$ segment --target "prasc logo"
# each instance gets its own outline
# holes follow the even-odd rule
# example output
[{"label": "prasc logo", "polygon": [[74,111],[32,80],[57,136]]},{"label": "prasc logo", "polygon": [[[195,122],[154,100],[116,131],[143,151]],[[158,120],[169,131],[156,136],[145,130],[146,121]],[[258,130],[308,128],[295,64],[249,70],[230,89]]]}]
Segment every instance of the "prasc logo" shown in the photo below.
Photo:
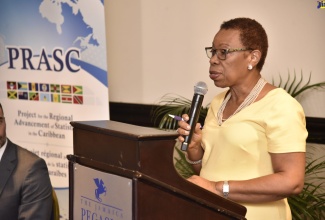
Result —
[{"label": "prasc logo", "polygon": [[106,196],[106,186],[104,184],[103,180],[98,178],[95,178],[94,181],[97,187],[97,189],[95,189],[95,196],[98,201],[102,202],[102,199],[100,197],[101,194],[105,193]]}]

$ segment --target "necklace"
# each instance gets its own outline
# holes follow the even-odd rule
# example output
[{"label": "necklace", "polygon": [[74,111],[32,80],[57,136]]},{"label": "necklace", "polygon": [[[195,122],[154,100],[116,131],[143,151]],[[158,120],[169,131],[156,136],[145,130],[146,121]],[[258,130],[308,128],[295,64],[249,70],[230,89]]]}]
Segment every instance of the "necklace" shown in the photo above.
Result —
[{"label": "necklace", "polygon": [[[260,78],[254,87],[250,92],[243,102],[241,104],[232,115],[227,118],[229,119],[230,118],[234,115],[239,112],[244,108],[248,106],[255,101],[261,91],[266,83],[266,81],[262,78]],[[231,93],[229,92],[223,101],[218,111],[217,116],[219,126],[221,126],[222,122],[226,120],[228,120],[227,119],[223,119],[223,112],[225,108],[227,103],[231,97]]]}]

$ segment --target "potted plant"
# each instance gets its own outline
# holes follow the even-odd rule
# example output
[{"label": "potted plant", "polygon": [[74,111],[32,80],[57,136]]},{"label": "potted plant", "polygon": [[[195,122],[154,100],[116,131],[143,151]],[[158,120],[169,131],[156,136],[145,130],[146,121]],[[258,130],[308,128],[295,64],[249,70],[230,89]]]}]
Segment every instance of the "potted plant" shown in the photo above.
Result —
[{"label": "potted plant", "polygon": [[[324,173],[325,173],[325,157],[321,157],[317,159],[312,159],[312,155],[306,155],[305,183],[303,190],[299,195],[295,195],[288,198],[288,202],[291,208],[292,216],[294,220],[303,220],[307,219],[316,220],[325,219],[325,192],[324,177],[318,175]],[[191,105],[191,100],[187,98],[173,94],[167,94],[162,97],[157,106],[152,112],[152,118],[159,129],[178,129],[177,121],[168,116],[169,114],[176,115],[181,115],[189,112]],[[273,79],[272,82],[273,84],[286,90],[292,97],[296,98],[304,92],[311,89],[324,88],[325,86],[325,82],[310,84],[311,76],[311,72],[306,83],[303,84],[303,72],[298,80],[295,72],[292,80],[289,72],[286,82],[283,83],[281,75],[279,76],[280,82],[276,85]],[[175,161],[175,167],[178,173],[185,178],[191,177],[194,173],[191,165],[186,162],[184,152],[179,149],[179,143],[176,141],[175,149],[176,155],[174,159]],[[199,122],[203,125],[210,104],[201,108]]]}]

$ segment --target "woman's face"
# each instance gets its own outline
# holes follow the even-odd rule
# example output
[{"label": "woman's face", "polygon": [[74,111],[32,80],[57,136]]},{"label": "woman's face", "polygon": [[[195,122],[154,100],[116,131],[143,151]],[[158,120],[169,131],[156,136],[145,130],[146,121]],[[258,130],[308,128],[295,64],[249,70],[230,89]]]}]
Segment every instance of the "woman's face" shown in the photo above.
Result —
[{"label": "woman's face", "polygon": [[[210,62],[209,76],[213,80],[215,85],[222,88],[234,86],[240,84],[246,77],[248,73],[248,67],[250,60],[249,51],[237,51],[226,54],[226,60],[221,60],[215,55],[211,57]],[[245,48],[242,44],[240,40],[240,32],[237,30],[227,30],[221,29],[215,36],[212,44],[213,49],[240,49]]]}]

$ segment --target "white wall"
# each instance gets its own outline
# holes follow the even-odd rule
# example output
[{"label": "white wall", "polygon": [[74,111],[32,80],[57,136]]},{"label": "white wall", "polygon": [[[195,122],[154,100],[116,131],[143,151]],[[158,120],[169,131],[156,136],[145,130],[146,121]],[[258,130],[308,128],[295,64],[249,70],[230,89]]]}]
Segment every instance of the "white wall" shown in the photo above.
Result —
[{"label": "white wall", "polygon": [[[325,57],[325,9],[317,9],[317,2],[304,0],[270,1],[251,0],[241,1],[202,0],[198,1],[178,0],[105,0],[109,79],[110,101],[132,103],[155,104],[165,93],[173,93],[187,97],[191,100],[193,93],[193,87],[197,81],[205,81],[210,89],[205,97],[204,104],[210,102],[213,96],[222,90],[215,87],[208,76],[209,63],[203,47],[209,46],[222,21],[237,17],[248,17],[256,19],[263,25],[269,35],[269,53],[262,74],[270,83],[273,78],[278,79],[279,73],[286,79],[288,71],[293,74],[295,70],[299,75],[302,71],[306,80],[312,71],[312,83],[325,81],[324,61]],[[325,118],[325,89],[307,93],[299,99],[303,106],[307,116]]]}]

